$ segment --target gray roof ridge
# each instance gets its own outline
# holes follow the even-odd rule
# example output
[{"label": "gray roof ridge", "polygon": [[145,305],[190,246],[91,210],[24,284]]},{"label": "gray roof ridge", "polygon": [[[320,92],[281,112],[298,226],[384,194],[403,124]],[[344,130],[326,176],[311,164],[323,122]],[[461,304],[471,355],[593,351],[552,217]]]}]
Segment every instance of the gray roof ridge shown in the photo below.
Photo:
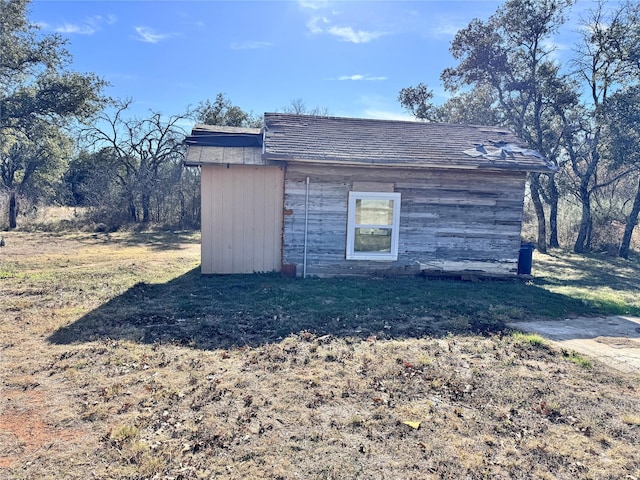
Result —
[{"label": "gray roof ridge", "polygon": [[516,135],[509,127],[503,126],[498,126],[482,124],[437,122],[405,119],[407,120],[370,118],[349,116],[325,115],[315,115],[280,112],[264,112],[265,124],[268,116],[297,117],[313,119],[313,118],[327,120],[365,121],[370,122],[393,124],[405,124],[414,125],[455,127],[464,128],[473,128],[481,130],[489,129],[495,131],[508,132]]}]

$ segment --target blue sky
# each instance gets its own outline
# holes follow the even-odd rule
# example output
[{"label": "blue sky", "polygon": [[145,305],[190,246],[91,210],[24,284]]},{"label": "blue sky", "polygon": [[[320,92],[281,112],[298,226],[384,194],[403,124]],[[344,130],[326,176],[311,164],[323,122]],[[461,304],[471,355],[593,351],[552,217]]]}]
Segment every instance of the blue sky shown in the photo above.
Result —
[{"label": "blue sky", "polygon": [[[112,84],[106,93],[117,98],[133,98],[137,112],[158,111],[166,115],[179,113],[205,99],[213,100],[218,92],[225,93],[236,105],[259,114],[269,111],[281,111],[294,99],[302,99],[308,107],[326,108],[331,115],[376,118],[409,118],[396,100],[400,88],[423,82],[435,91],[435,102],[440,103],[448,98],[438,79],[442,69],[456,64],[447,49],[455,33],[474,18],[487,19],[502,2],[485,0],[465,1],[371,1],[365,2],[317,0],[283,1],[85,1],[35,0],[31,5],[29,19],[40,26],[44,33],[58,32],[69,40],[68,49],[73,55],[73,70],[96,73]],[[594,4],[581,0],[575,10],[572,21],[554,41],[560,57],[571,50],[571,31],[576,28],[580,11]]]}]

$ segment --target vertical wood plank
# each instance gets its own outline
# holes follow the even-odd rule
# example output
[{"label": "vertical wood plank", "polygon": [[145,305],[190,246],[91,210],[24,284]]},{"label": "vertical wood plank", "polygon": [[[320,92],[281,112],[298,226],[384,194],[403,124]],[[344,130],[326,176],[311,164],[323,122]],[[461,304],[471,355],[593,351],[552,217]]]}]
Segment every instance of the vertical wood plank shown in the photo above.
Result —
[{"label": "vertical wood plank", "polygon": [[266,186],[270,171],[269,169],[264,169],[254,168],[252,173],[253,179],[254,201],[254,206],[252,216],[251,250],[254,259],[253,266],[253,271],[270,271],[270,263],[267,257],[266,247],[269,240],[268,233],[268,223],[266,217],[266,211],[269,206],[266,195],[267,190]]},{"label": "vertical wood plank", "polygon": [[224,191],[223,187],[224,183],[221,176],[222,170],[220,167],[211,168],[213,177],[212,182],[212,188],[216,190],[212,196],[212,202],[211,206],[212,212],[212,253],[214,273],[218,273],[222,268],[224,256],[224,248],[223,237],[225,217],[224,216]]},{"label": "vertical wood plank", "polygon": [[283,173],[281,168],[277,167],[272,167],[264,179],[264,186],[265,198],[271,199],[270,203],[265,201],[265,206],[263,211],[264,219],[264,240],[263,244],[265,261],[265,268],[275,271],[279,271],[282,264],[281,255],[283,202]]},{"label": "vertical wood plank", "polygon": [[213,246],[213,242],[211,224],[213,220],[212,202],[213,188],[211,167],[203,166],[201,169],[201,273],[206,274],[213,273],[213,264],[210,251],[211,253]]},{"label": "vertical wood plank", "polygon": [[240,176],[242,185],[243,209],[241,213],[242,233],[242,238],[238,239],[241,249],[238,270],[243,273],[251,273],[256,270],[255,265],[256,260],[253,247],[256,237],[255,227],[256,205],[256,177],[260,173],[253,167],[246,167]]},{"label": "vertical wood plank", "polygon": [[245,166],[233,166],[229,167],[221,166],[202,166],[202,273],[251,273],[257,271],[279,271],[281,267],[282,220],[284,173],[281,167]]}]

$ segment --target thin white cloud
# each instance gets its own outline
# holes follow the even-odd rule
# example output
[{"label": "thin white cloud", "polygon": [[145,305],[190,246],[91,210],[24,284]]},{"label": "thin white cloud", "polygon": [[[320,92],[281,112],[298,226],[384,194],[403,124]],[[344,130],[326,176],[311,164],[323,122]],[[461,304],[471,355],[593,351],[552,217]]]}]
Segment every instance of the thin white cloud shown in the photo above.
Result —
[{"label": "thin white cloud", "polygon": [[402,110],[396,99],[388,96],[377,94],[364,94],[360,96],[358,101],[361,105],[359,116],[366,118],[389,120],[410,121],[415,120],[413,116]]},{"label": "thin white cloud", "polygon": [[272,44],[268,42],[262,41],[245,41],[241,42],[237,42],[231,43],[230,48],[234,50],[242,50],[263,49],[268,48],[272,46]]},{"label": "thin white cloud", "polygon": [[98,29],[100,29],[101,24],[112,25],[117,22],[117,16],[109,14],[105,17],[101,15],[98,15],[86,18],[85,21],[88,24]]},{"label": "thin white cloud", "polygon": [[549,58],[556,61],[559,61],[564,53],[564,52],[569,51],[571,47],[554,39],[545,39],[542,43],[542,47],[549,52]]},{"label": "thin white cloud", "polygon": [[309,9],[316,10],[326,7],[328,3],[328,0],[299,0],[298,3],[300,7]]},{"label": "thin white cloud", "polygon": [[37,22],[37,24],[40,28],[54,31],[58,33],[68,34],[91,35],[101,30],[103,25],[114,25],[117,21],[117,16],[109,14],[105,17],[100,15],[85,18],[83,22],[78,23],[66,22],[62,24],[54,25],[44,22]]},{"label": "thin white cloud", "polygon": [[88,24],[82,25],[67,23],[54,27],[54,31],[58,33],[71,34],[90,35],[96,32],[97,30],[96,28]]},{"label": "thin white cloud", "polygon": [[192,27],[196,27],[201,28],[206,26],[205,20],[201,17],[195,17],[193,13],[194,12],[180,11],[176,14],[181,18],[180,24],[185,26]]},{"label": "thin white cloud", "polygon": [[330,23],[326,17],[318,16],[308,21],[306,25],[309,30],[311,34],[321,34],[324,30],[321,25],[325,25]]},{"label": "thin white cloud", "polygon": [[360,43],[367,43],[384,35],[386,33],[380,32],[372,32],[360,30],[355,30],[351,27],[341,27],[333,26],[327,30],[327,33],[337,37],[342,41],[359,44]]},{"label": "thin white cloud", "polygon": [[382,76],[375,76],[356,74],[354,75],[350,75],[340,76],[337,80],[344,81],[383,81],[388,79],[388,77]]},{"label": "thin white cloud", "polygon": [[151,28],[142,26],[134,28],[139,36],[136,39],[143,42],[150,43],[157,43],[168,38],[172,36],[171,34],[163,34],[154,32]]},{"label": "thin white cloud", "polygon": [[383,32],[373,32],[361,30],[355,30],[351,27],[348,26],[344,27],[332,26],[326,29],[324,28],[331,23],[330,20],[322,16],[316,16],[307,22],[306,25],[310,33],[315,35],[325,33],[332,35],[338,38],[342,41],[354,43],[367,43],[386,34]]},{"label": "thin white cloud", "polygon": [[446,23],[441,23],[432,30],[432,34],[437,38],[453,38],[457,34],[459,30],[465,28],[465,26],[454,23],[448,23],[444,22]]}]

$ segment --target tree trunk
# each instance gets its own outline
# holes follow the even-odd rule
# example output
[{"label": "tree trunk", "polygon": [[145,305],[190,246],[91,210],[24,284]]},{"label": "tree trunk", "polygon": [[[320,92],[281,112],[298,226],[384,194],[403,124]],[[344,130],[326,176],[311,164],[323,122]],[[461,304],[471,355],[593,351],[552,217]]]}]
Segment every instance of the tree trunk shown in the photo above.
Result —
[{"label": "tree trunk", "polygon": [[618,256],[627,259],[629,254],[631,238],[635,227],[638,221],[638,217],[640,213],[640,178],[639,181],[632,209],[630,214],[626,220],[625,228],[618,254]]},{"label": "tree trunk", "polygon": [[9,190],[9,212],[8,210],[9,218],[9,229],[15,229],[17,226],[18,202],[15,190]]},{"label": "tree trunk", "polygon": [[530,188],[532,200],[536,214],[538,230],[537,241],[537,250],[545,254],[547,252],[546,233],[546,219],[544,209],[539,190],[540,188],[539,178],[540,174],[538,173],[532,173],[530,176]]},{"label": "tree trunk", "polygon": [[142,222],[147,224],[150,220],[150,216],[151,204],[150,194],[146,193],[143,193],[141,197],[142,209]]},{"label": "tree trunk", "polygon": [[580,225],[574,248],[574,253],[583,253],[588,250],[590,242],[592,223],[590,201],[590,195],[586,183],[582,182],[580,186],[580,197],[582,209]]},{"label": "tree trunk", "polygon": [[133,201],[130,201],[128,207],[128,211],[130,220],[133,222],[137,222],[137,210],[135,205]]},{"label": "tree trunk", "polygon": [[551,175],[549,178],[549,204],[550,208],[549,219],[549,227],[550,231],[549,244],[549,248],[559,248],[558,231],[558,210],[559,194],[555,180],[555,176]]}]

